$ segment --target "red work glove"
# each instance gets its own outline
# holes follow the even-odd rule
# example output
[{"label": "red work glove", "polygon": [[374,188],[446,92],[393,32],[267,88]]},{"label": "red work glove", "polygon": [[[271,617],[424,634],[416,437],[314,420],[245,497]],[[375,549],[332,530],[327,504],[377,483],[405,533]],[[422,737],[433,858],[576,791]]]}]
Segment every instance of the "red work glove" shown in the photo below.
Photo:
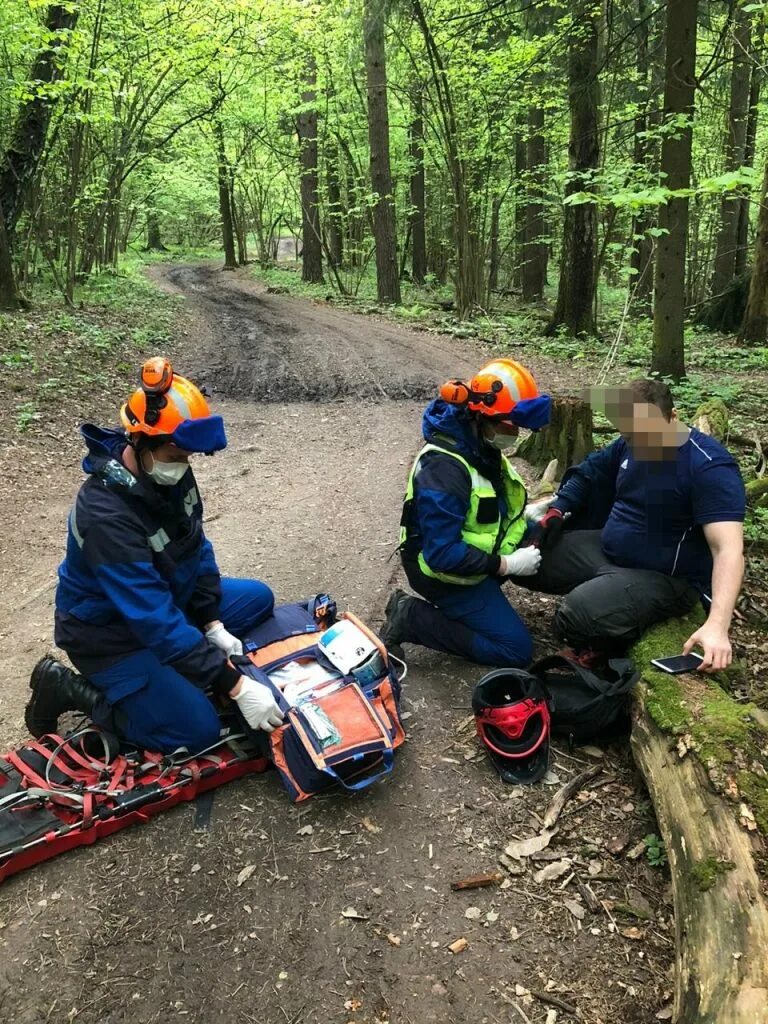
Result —
[{"label": "red work glove", "polygon": [[562,531],[564,523],[564,513],[556,507],[551,507],[541,519],[533,525],[526,539],[526,543],[534,545],[543,550],[547,546],[556,542]]}]

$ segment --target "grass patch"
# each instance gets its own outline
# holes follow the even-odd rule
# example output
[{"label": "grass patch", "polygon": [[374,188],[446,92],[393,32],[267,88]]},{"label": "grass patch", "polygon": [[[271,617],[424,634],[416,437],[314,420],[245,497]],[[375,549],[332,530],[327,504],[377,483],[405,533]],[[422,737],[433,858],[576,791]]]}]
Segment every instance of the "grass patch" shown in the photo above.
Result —
[{"label": "grass patch", "polygon": [[[171,350],[181,302],[180,298],[160,292],[143,277],[141,261],[128,261],[120,274],[106,273],[94,275],[75,297],[75,308],[69,308],[54,291],[38,289],[33,307],[28,310],[0,315],[0,387],[13,398],[0,409],[0,434],[7,437],[15,433],[53,432],[62,420],[79,421],[102,414],[110,395],[124,392],[136,375],[138,364],[150,354]],[[115,422],[118,415],[113,407],[108,421]]]}]

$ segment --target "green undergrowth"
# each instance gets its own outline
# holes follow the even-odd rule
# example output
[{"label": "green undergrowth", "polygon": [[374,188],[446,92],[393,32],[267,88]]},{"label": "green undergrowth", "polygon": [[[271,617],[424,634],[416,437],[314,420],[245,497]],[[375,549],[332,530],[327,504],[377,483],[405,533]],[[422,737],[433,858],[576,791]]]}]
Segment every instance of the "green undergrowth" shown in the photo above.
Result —
[{"label": "green undergrowth", "polygon": [[143,277],[141,262],[127,263],[119,274],[105,273],[95,275],[76,294],[73,308],[67,305],[56,291],[37,288],[30,309],[0,315],[0,386],[7,397],[0,412],[0,434],[49,432],[63,418],[81,420],[98,413],[111,393],[125,390],[126,382],[136,380],[137,365],[149,355],[171,349],[181,301],[158,290]]},{"label": "green undergrowth", "polygon": [[131,272],[134,268],[146,265],[171,262],[181,262],[185,263],[202,260],[223,259],[221,249],[215,245],[190,247],[187,248],[169,243],[164,251],[147,251],[142,248],[132,247],[121,257],[120,272]]},{"label": "green undergrowth", "polygon": [[[633,647],[632,656],[642,676],[646,691],[645,704],[652,719],[663,732],[682,739],[683,744],[699,758],[717,789],[733,780],[738,788],[738,798],[749,806],[761,831],[768,836],[768,775],[765,768],[768,757],[768,734],[758,722],[761,713],[754,704],[736,702],[727,691],[729,675],[743,672],[743,666],[736,665],[715,677],[699,673],[674,677],[651,666],[652,659],[679,653],[687,639],[704,620],[701,614],[692,613],[686,617],[670,620],[651,629]],[[735,796],[729,784],[729,796]]]}]

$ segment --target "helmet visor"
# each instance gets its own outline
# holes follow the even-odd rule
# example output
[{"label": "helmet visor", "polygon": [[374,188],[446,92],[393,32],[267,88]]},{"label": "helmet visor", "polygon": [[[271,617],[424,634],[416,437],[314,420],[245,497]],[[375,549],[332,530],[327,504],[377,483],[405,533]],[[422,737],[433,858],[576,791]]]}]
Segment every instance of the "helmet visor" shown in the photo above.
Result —
[{"label": "helmet visor", "polygon": [[511,422],[520,427],[531,430],[537,430],[543,428],[549,423],[551,414],[551,397],[547,395],[540,395],[534,398],[520,400],[515,404],[508,417]]},{"label": "helmet visor", "polygon": [[177,426],[170,436],[173,441],[177,446],[185,451],[206,454],[211,454],[227,447],[227,440],[223,419],[217,414],[199,418],[185,420]]}]

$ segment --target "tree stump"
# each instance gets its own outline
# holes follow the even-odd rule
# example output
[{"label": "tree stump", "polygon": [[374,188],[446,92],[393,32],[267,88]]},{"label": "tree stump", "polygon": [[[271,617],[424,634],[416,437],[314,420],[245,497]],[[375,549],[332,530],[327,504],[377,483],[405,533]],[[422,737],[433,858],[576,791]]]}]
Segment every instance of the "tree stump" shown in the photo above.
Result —
[{"label": "tree stump", "polygon": [[768,904],[758,865],[767,850],[765,836],[768,825],[768,777],[764,762],[768,741],[764,714],[754,707],[737,703],[713,680],[701,674],[670,676],[650,667],[650,658],[675,653],[697,625],[694,616],[656,626],[634,647],[633,656],[644,677],[636,692],[631,743],[635,759],[648,785],[666,847],[672,880],[676,921],[676,964],[674,1021],[678,1024],[764,1024],[768,1017]]},{"label": "tree stump", "polygon": [[768,477],[764,477],[749,481],[745,485],[747,500],[750,505],[765,507],[765,502],[768,497]]},{"label": "tree stump", "polygon": [[592,411],[589,404],[579,399],[571,398],[557,398],[552,401],[551,421],[547,427],[526,437],[519,445],[515,455],[542,469],[556,459],[559,467],[555,478],[560,479],[567,468],[582,461],[594,448],[592,434],[593,424]]},{"label": "tree stump", "polygon": [[711,436],[720,442],[724,442],[728,433],[729,420],[728,409],[724,402],[720,399],[715,398],[702,403],[697,410],[691,424],[702,432]]},{"label": "tree stump", "polygon": [[739,330],[743,320],[750,286],[751,270],[744,274],[733,278],[723,291],[713,296],[705,303],[701,307],[695,318],[696,323],[722,333],[731,334]]}]

